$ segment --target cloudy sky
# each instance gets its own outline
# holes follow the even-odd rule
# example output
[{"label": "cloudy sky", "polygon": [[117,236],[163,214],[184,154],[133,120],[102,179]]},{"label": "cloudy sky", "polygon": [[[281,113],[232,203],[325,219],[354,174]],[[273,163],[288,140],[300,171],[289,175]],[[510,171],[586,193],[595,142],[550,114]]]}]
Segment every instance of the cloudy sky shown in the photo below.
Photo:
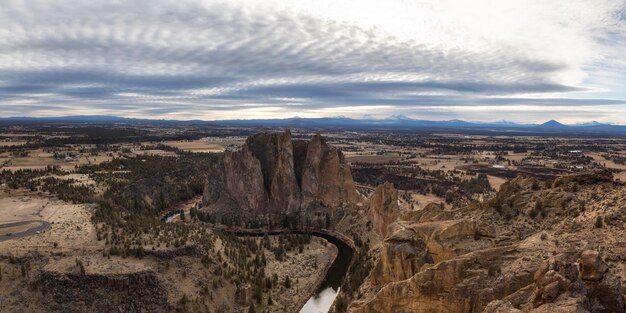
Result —
[{"label": "cloudy sky", "polygon": [[626,0],[385,0],[305,0],[221,1],[153,0],[149,1],[95,0],[0,0],[0,116],[115,115],[119,116],[176,119],[233,119],[342,116],[359,117],[366,115],[380,118],[400,114],[415,118],[436,120],[459,119],[478,121],[509,120],[523,122],[541,122],[552,118],[568,123],[596,121],[626,124]]}]

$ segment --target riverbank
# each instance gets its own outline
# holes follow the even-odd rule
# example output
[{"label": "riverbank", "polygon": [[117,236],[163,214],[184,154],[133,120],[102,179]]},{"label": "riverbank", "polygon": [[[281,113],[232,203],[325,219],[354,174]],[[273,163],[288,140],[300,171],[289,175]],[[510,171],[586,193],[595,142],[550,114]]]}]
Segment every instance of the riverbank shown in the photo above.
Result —
[{"label": "riverbank", "polygon": [[338,253],[336,247],[322,238],[314,237],[312,241],[302,253],[289,253],[283,262],[275,261],[270,255],[266,269],[266,274],[272,276],[276,274],[280,283],[284,283],[286,277],[290,277],[291,283],[290,288],[279,287],[280,292],[273,292],[271,296],[274,304],[268,307],[267,312],[275,313],[286,312],[299,312],[312,295],[316,293],[317,289],[323,282],[325,274],[332,265]]},{"label": "riverbank", "polygon": [[[258,229],[232,228],[212,225],[217,230],[233,234],[239,236],[251,236],[260,237],[265,235],[274,236],[284,234],[310,234],[331,243],[335,248],[332,260],[323,270],[324,275],[319,275],[308,298],[301,302],[297,309],[291,312],[311,313],[315,313],[327,311],[331,308],[337,295],[342,282],[349,268],[353,264],[354,260],[353,256],[356,249],[353,241],[346,236],[340,233],[324,229]],[[290,312],[285,307],[281,312]]]},{"label": "riverbank", "polygon": [[[331,244],[329,241],[325,241],[332,245],[333,249],[333,253],[330,262],[327,262],[326,265],[321,272],[323,274],[318,276],[316,282],[313,284],[308,297],[303,300],[305,301],[299,301],[302,303],[298,307],[294,312],[298,312],[303,313],[303,309],[306,305],[311,299],[311,298],[316,296],[322,288],[326,280],[326,276],[334,263],[336,262],[339,254],[339,250],[336,246]],[[321,238],[324,240],[326,239]]]}]

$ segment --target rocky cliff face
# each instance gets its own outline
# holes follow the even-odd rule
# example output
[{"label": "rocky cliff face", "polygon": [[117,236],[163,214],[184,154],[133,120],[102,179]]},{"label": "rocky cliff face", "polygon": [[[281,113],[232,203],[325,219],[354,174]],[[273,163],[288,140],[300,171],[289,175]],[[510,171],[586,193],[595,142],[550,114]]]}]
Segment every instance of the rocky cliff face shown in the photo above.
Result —
[{"label": "rocky cliff face", "polygon": [[360,199],[353,182],[350,169],[340,151],[326,144],[318,133],[310,141],[292,140],[291,133],[287,131],[283,133],[261,133],[248,138],[240,151],[232,152],[226,151],[218,163],[212,165],[205,187],[203,199],[204,205],[219,208],[227,208],[255,212],[288,212],[311,205],[321,205],[332,209],[357,203]]},{"label": "rocky cliff face", "polygon": [[[357,192],[355,187],[350,168],[347,164],[341,151],[328,145],[324,142],[318,133],[306,144],[306,155],[296,160],[298,164],[303,164],[300,170],[303,203],[307,204],[318,201],[324,206],[335,207],[360,201],[360,197]],[[304,146],[301,142],[299,146]]]},{"label": "rocky cliff face", "polygon": [[296,178],[294,165],[293,146],[290,131],[282,133],[263,133],[252,136],[246,140],[245,147],[251,151],[253,157],[259,160],[262,174],[263,182],[268,201],[268,207],[273,210],[286,211],[291,211],[299,207],[301,200],[300,189]]},{"label": "rocky cliff face", "polygon": [[141,272],[129,274],[107,275],[92,275],[64,274],[44,272],[33,285],[34,291],[39,291],[34,302],[42,306],[44,311],[49,312],[167,312],[172,310],[167,301],[167,292],[155,274],[150,272]]},{"label": "rocky cliff face", "polygon": [[581,252],[580,258],[575,263],[571,262],[572,257],[565,254],[560,254],[549,258],[542,263],[534,274],[534,290],[526,303],[517,304],[517,308],[508,300],[497,300],[492,302],[485,308],[484,313],[527,312],[537,313],[560,312],[568,313],[583,312],[624,312],[625,309],[621,286],[621,282],[609,273],[607,264],[603,261],[599,253],[594,250],[586,250]]},{"label": "rocky cliff face", "polygon": [[[519,312],[624,312],[624,285],[626,274],[623,264],[626,251],[623,241],[625,228],[623,206],[626,200],[626,185],[615,183],[605,171],[563,177],[550,184],[538,184],[533,178],[519,177],[506,184],[496,196],[482,205],[474,205],[448,211],[442,206],[430,205],[420,211],[401,212],[395,221],[386,220],[385,207],[393,207],[394,196],[384,187],[379,187],[372,198],[368,215],[377,231],[384,237],[380,245],[371,250],[377,257],[377,262],[361,290],[363,296],[351,303],[348,312],[378,313],[387,312],[477,312],[496,313]],[[594,222],[602,218],[602,223]]]},{"label": "rocky cliff face", "polygon": [[368,217],[377,233],[383,238],[387,236],[389,226],[399,217],[400,213],[398,202],[398,192],[394,187],[392,183],[387,182],[378,186],[370,198],[368,213]]}]

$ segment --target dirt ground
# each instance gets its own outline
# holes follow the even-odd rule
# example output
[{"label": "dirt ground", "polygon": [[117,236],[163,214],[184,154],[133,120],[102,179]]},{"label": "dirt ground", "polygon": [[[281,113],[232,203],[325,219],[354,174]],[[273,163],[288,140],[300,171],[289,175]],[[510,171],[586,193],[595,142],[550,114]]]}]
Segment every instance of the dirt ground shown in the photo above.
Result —
[{"label": "dirt ground", "polygon": [[11,190],[5,189],[0,191],[0,222],[4,223],[31,220],[37,220],[42,219],[42,212],[50,201],[46,198],[23,190]]},{"label": "dirt ground", "polygon": [[501,185],[508,181],[507,180],[503,178],[490,175],[487,175],[487,177],[491,186],[497,191],[500,189]]},{"label": "dirt ground", "polygon": [[4,141],[0,141],[0,147],[18,146],[19,146],[23,145],[27,143],[26,141],[10,141],[8,142]]},{"label": "dirt ground", "polygon": [[167,151],[156,149],[149,149],[147,150],[138,150],[134,151],[135,156],[136,155],[147,155],[166,156],[170,156],[174,157],[178,155],[175,152],[171,151]]},{"label": "dirt ground", "polygon": [[[604,158],[598,153],[591,152],[593,153],[586,153],[585,155],[592,157],[594,161],[600,164],[604,164],[607,168],[614,169],[618,169],[622,171],[618,173],[614,173],[614,179],[617,180],[622,181],[626,181],[626,165],[616,163],[611,160],[607,160]],[[623,150],[621,154],[626,154]]]},{"label": "dirt ground", "polygon": [[79,205],[69,204],[65,202],[23,192],[12,194],[0,194],[0,216],[8,221],[41,220],[51,224],[51,228],[44,232],[28,237],[14,239],[0,242],[0,254],[8,254],[17,256],[26,254],[30,251],[49,252],[74,251],[92,247],[97,248],[103,246],[95,238],[95,229],[91,221],[91,208],[87,205]]}]

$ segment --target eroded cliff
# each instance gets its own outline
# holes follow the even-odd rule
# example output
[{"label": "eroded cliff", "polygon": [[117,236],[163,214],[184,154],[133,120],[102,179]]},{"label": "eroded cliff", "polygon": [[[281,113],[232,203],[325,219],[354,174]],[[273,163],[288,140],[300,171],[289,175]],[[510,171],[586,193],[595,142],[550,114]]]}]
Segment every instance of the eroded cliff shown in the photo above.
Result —
[{"label": "eroded cliff", "polygon": [[334,208],[355,204],[361,200],[353,182],[350,170],[341,151],[328,145],[318,133],[309,140],[293,140],[290,131],[288,130],[282,133],[260,133],[248,138],[240,151],[226,151],[219,161],[212,165],[205,186],[203,201],[204,205],[215,210],[229,210],[236,213],[243,212],[265,213],[290,212],[313,205],[319,205],[329,208]]},{"label": "eroded cliff", "polygon": [[[625,232],[623,204],[626,200],[626,185],[613,181],[608,172],[594,172],[585,174],[565,176],[549,184],[526,177],[519,177],[505,184],[494,198],[482,204],[450,210],[438,205],[430,205],[419,211],[395,213],[392,217],[383,210],[370,210],[368,215],[382,240],[379,247],[373,247],[371,251],[376,255],[377,262],[360,291],[361,296],[348,307],[350,312],[532,312],[624,312],[624,256],[626,252],[623,242]],[[369,207],[393,207],[393,199],[385,199],[386,205],[379,205],[382,187],[378,187]]]}]

